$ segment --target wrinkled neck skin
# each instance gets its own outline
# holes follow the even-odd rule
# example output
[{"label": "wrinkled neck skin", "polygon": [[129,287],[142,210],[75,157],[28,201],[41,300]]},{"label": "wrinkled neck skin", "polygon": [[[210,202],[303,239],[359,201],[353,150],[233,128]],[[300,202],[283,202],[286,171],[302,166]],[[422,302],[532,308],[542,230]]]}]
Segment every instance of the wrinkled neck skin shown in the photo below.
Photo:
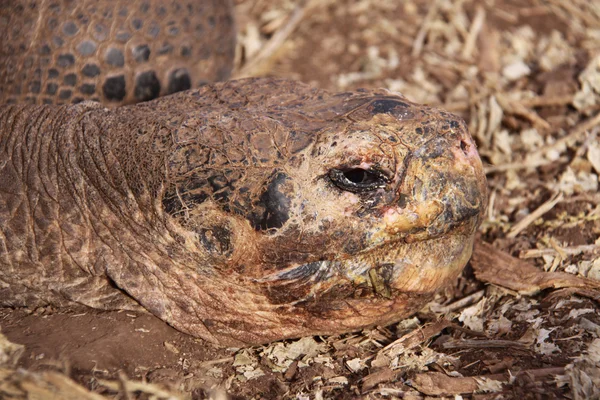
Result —
[{"label": "wrinkled neck skin", "polygon": [[[7,106],[1,108],[0,219],[1,228],[0,303],[5,306],[68,305],[77,304],[103,309],[145,309],[184,332],[221,345],[255,344],[285,338],[350,331],[371,325],[392,323],[416,311],[442,286],[457,278],[471,255],[474,231],[480,221],[471,220],[447,234],[420,241],[418,233],[376,243],[363,249],[347,250],[349,239],[325,227],[317,242],[306,242],[313,247],[306,256],[286,257],[286,248],[303,242],[302,222],[286,224],[278,232],[254,226],[243,213],[225,211],[216,201],[206,200],[197,209],[178,207],[175,213],[165,211],[165,198],[170,195],[184,205],[178,185],[172,185],[173,155],[183,148],[180,129],[190,122],[184,112],[156,115],[150,107],[114,112],[89,102],[70,107],[42,106]],[[316,150],[309,145],[301,153],[307,155]]]}]

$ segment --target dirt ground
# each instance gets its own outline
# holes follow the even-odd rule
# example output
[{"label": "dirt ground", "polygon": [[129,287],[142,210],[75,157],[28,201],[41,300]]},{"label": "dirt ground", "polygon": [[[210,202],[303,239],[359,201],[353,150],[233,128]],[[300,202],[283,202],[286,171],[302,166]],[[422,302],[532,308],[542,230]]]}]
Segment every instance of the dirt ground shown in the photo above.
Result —
[{"label": "dirt ground", "polygon": [[271,75],[298,79],[333,91],[378,86],[402,93],[412,100],[442,107],[464,116],[479,147],[489,183],[489,205],[474,257],[460,279],[414,317],[395,325],[340,336],[307,338],[244,349],[220,349],[180,333],[150,315],[127,312],[105,312],[45,309],[29,310],[0,310],[0,328],[10,343],[0,338],[0,365],[13,361],[18,370],[0,368],[0,399],[25,398],[26,393],[42,398],[197,399],[342,399],[445,398],[485,399],[600,398],[600,195],[598,190],[600,163],[600,1],[591,0],[351,0],[337,1],[237,0],[239,40],[235,77]]}]

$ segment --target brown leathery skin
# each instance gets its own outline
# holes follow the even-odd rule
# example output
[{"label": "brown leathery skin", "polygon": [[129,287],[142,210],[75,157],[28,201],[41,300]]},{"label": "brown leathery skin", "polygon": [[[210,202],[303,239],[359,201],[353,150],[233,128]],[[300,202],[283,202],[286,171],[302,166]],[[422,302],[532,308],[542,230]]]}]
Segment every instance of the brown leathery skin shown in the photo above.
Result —
[{"label": "brown leathery skin", "polygon": [[0,103],[57,104],[76,103],[85,100],[96,100],[110,106],[146,101],[160,96],[228,78],[232,69],[235,46],[235,29],[232,0],[173,1],[147,0],[47,0],[13,0],[0,2],[0,31],[4,33],[0,41]]},{"label": "brown leathery skin", "polygon": [[334,94],[292,81],[272,79],[249,79],[211,85],[144,103],[111,109],[89,102],[71,106],[1,106],[0,111],[1,140],[0,187],[0,304],[5,306],[82,304],[100,309],[132,309],[140,305],[178,329],[222,345],[253,344],[306,335],[339,333],[397,321],[416,311],[443,286],[457,278],[470,256],[475,232],[486,205],[485,177],[475,146],[462,120],[454,115],[414,103],[386,90]]}]

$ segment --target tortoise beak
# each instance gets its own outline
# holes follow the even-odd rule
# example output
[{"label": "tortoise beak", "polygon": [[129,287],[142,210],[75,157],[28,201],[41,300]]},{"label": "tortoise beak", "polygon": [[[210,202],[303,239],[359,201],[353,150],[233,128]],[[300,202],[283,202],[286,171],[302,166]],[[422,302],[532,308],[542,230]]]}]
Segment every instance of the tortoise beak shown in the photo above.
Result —
[{"label": "tortoise beak", "polygon": [[474,143],[468,132],[461,130],[438,136],[428,141],[409,155],[405,174],[396,191],[396,202],[384,212],[384,218],[387,232],[393,234],[408,234],[411,239],[419,240],[435,238],[460,227],[465,234],[473,233],[481,221],[485,211],[487,194],[486,183],[482,165]]}]

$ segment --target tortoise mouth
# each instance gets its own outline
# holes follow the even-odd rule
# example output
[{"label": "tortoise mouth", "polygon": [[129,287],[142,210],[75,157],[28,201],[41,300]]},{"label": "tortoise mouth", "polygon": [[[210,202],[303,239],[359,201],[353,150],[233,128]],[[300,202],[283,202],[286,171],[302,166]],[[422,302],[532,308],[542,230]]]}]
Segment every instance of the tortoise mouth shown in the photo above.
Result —
[{"label": "tortoise mouth", "polygon": [[474,239],[471,233],[446,235],[419,241],[408,242],[402,238],[390,240],[345,259],[338,260],[334,259],[314,261],[309,263],[294,265],[255,280],[255,282],[286,287],[316,285],[311,291],[314,295],[320,290],[325,291],[332,285],[348,284],[357,288],[371,287],[377,296],[390,299],[396,291],[405,291],[426,292],[437,289],[450,275],[458,275],[470,257]]}]

